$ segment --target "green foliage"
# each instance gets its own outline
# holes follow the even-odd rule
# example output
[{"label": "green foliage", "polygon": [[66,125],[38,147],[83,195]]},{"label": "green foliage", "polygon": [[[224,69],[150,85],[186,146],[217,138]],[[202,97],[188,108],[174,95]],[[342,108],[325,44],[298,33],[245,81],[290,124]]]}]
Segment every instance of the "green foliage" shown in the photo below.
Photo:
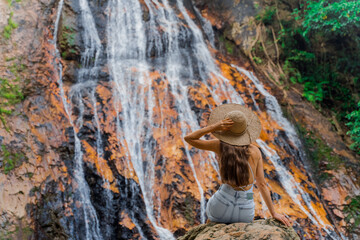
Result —
[{"label": "green foliage", "polygon": [[303,50],[293,49],[290,53],[288,58],[286,59],[288,60],[297,63],[305,62],[310,63],[315,59],[315,54],[311,52],[308,52]]},{"label": "green foliage", "polygon": [[[302,86],[303,97],[320,110],[327,114],[335,113],[340,124],[346,123],[349,128],[348,133],[354,142],[350,147],[360,154],[360,112],[356,104],[358,95],[360,91],[360,37],[358,33],[360,29],[360,0],[306,0],[299,8],[294,10],[292,14],[286,15],[286,11],[282,11],[275,22],[277,10],[275,6],[267,7],[256,17],[257,21],[267,25],[264,40],[273,39],[273,34],[270,27],[274,30],[276,39],[274,43],[269,44],[265,41],[265,46],[278,45],[280,55],[278,60],[282,67],[284,74],[280,74],[280,81],[286,84],[285,89],[290,84],[297,84]],[[266,59],[263,47],[256,43],[251,51],[258,53],[252,60],[258,64]],[[329,153],[319,151],[320,155]]]},{"label": "green foliage", "polygon": [[255,57],[254,55],[253,60],[256,64],[261,64],[262,63],[262,59],[256,56]]},{"label": "green foliage", "polygon": [[350,147],[359,154],[360,154],[360,101],[358,104],[358,109],[353,111],[349,114],[348,113],[347,117],[349,120],[349,121],[346,125],[351,129],[346,133],[351,136],[351,137],[354,142]]},{"label": "green foliage", "polygon": [[0,105],[6,106],[13,105],[22,101],[24,97],[21,90],[19,85],[10,84],[8,80],[3,78],[0,78],[0,99],[2,99],[3,100],[1,104]]},{"label": "green foliage", "polygon": [[5,114],[9,115],[13,112],[11,110],[0,108],[0,114]]},{"label": "green foliage", "polygon": [[274,18],[274,16],[276,13],[276,8],[273,6],[268,6],[255,17],[256,20],[260,22],[264,23],[264,25],[269,25],[273,22]]},{"label": "green foliage", "polygon": [[235,46],[231,41],[227,40],[224,36],[220,36],[219,39],[219,41],[223,43],[227,52],[227,53],[232,54],[234,53],[234,50]]},{"label": "green foliage", "polygon": [[67,33],[69,32],[65,32],[64,35],[64,37],[68,46],[72,47],[75,46],[75,33],[73,32]]},{"label": "green foliage", "polygon": [[24,99],[24,97],[22,93],[22,90],[19,85],[13,84],[11,84],[8,80],[4,78],[0,78],[0,120],[7,131],[9,131],[8,127],[7,126],[6,121],[4,116],[7,115],[11,115],[12,111],[9,109],[6,108],[20,102]]},{"label": "green foliage", "polygon": [[319,1],[308,1],[301,10],[295,9],[294,13],[297,20],[303,19],[302,23],[303,29],[303,35],[305,36],[310,34],[319,33],[326,35],[330,35],[334,34],[341,35],[353,35],[357,33],[353,29],[359,29],[360,25],[360,2],[357,0],[337,0],[333,1],[325,0],[321,0]]},{"label": "green foliage", "polygon": [[26,65],[22,64],[19,64],[15,63],[9,67],[10,72],[14,74],[16,76],[18,76],[20,72],[24,71],[26,69]]},{"label": "green foliage", "polygon": [[325,99],[331,98],[331,93],[332,89],[340,86],[336,86],[336,73],[332,71],[331,67],[327,64],[322,68],[318,69],[314,69],[311,74],[308,74],[302,78],[301,83],[305,84],[304,85],[304,91],[303,96],[311,102],[315,103],[317,102],[321,102]]},{"label": "green foliage", "polygon": [[10,58],[6,57],[5,59],[7,62],[12,61],[16,59],[16,57],[12,57]]},{"label": "green foliage", "polygon": [[61,57],[64,59],[66,59],[67,55],[67,51],[66,53],[65,51],[61,53]]},{"label": "green foliage", "polygon": [[[303,96],[317,107],[323,107],[335,110],[339,114],[341,122],[345,120],[346,112],[352,111],[355,103],[353,99],[351,91],[344,80],[344,74],[351,74],[354,76],[359,75],[360,63],[358,54],[356,54],[356,49],[360,50],[360,45],[348,38],[342,41],[340,45],[343,49],[340,49],[336,52],[329,52],[333,55],[324,56],[323,52],[319,51],[320,44],[319,39],[304,33],[303,21],[310,16],[303,16],[308,12],[304,11],[301,12],[296,9],[292,19],[280,20],[281,24],[277,40],[281,48],[281,61],[283,64],[283,69],[285,74],[291,83],[299,83],[303,85]],[[324,41],[328,38],[323,37],[320,41]],[[307,4],[313,3],[308,0]]]},{"label": "green foliage", "polygon": [[283,67],[284,72],[289,78],[289,79],[292,83],[301,82],[302,82],[301,74],[297,68],[293,66],[293,65],[289,59],[286,59],[284,64]]},{"label": "green foliage", "polygon": [[76,31],[71,27],[67,26],[63,26],[62,28],[61,35],[59,39],[59,43],[62,50],[61,54],[62,58],[66,59],[71,58],[71,54],[75,54],[78,52],[75,50],[76,46]]},{"label": "green foliage", "polygon": [[303,92],[303,96],[309,101],[316,105],[321,102],[325,99],[331,98],[331,92],[340,87],[336,82],[336,74],[331,68],[330,64],[326,64],[323,66],[318,66],[318,63],[316,61],[316,57],[314,53],[298,49],[295,49],[287,46],[288,39],[284,39],[280,38],[280,42],[282,42],[285,50],[286,54],[283,66],[283,70],[289,79],[291,83],[301,83],[304,87]]},{"label": "green foliage", "polygon": [[11,152],[7,149],[5,145],[4,145],[1,146],[3,159],[3,169],[5,174],[7,174],[17,166],[18,166],[21,161],[24,157],[24,154],[20,153],[15,153]]},{"label": "green foliage", "polygon": [[3,37],[6,39],[10,39],[12,32],[12,31],[18,27],[18,24],[13,21],[12,19],[13,15],[13,11],[12,13],[11,11],[10,16],[8,19],[8,23],[4,28],[3,33]]},{"label": "green foliage", "polygon": [[[346,221],[349,227],[349,229],[347,230],[351,231],[358,227],[360,224],[360,195],[359,195],[352,198],[349,204],[345,205],[343,210],[345,214],[347,214],[346,218],[345,216],[345,221]],[[345,199],[345,200],[349,200],[351,196],[347,196]],[[352,220],[350,219],[353,219],[353,223],[349,222]]]},{"label": "green foliage", "polygon": [[229,41],[225,41],[225,47],[227,51],[229,54],[233,54],[234,50],[234,45]]}]

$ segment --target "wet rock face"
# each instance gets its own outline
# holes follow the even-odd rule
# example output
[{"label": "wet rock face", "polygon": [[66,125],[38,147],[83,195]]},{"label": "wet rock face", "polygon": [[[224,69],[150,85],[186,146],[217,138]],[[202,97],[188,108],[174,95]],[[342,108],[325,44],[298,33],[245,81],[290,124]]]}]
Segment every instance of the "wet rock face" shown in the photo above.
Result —
[{"label": "wet rock face", "polygon": [[89,185],[91,193],[91,200],[96,211],[99,219],[101,219],[100,224],[100,228],[102,235],[105,239],[130,239],[134,236],[139,235],[138,229],[134,228],[127,228],[127,226],[119,223],[125,220],[125,215],[131,215],[135,208],[138,213],[131,217],[141,224],[140,228],[143,234],[147,239],[154,239],[154,233],[145,222],[147,221],[145,205],[141,196],[141,190],[137,183],[131,179],[126,179],[117,172],[115,165],[110,162],[110,166],[112,169],[117,182],[117,187],[120,192],[113,192],[105,187],[103,179],[98,175],[94,166],[86,166],[85,169],[86,180]]},{"label": "wet rock face", "polygon": [[[85,29],[81,23],[85,20],[81,18],[81,10],[78,1],[65,0],[59,24],[59,28],[57,34],[57,45],[62,59],[63,67],[63,79],[64,83],[74,84],[77,82],[79,70],[81,67],[82,55],[85,50],[86,44],[83,37]],[[89,6],[93,15],[96,20],[96,28],[99,34],[101,42],[104,43],[104,48],[106,48],[106,19],[107,21],[106,11],[107,1],[89,1]],[[103,54],[99,60],[101,65],[103,66],[100,72],[100,80],[108,80],[108,74],[106,64],[104,60],[106,58]]]},{"label": "wet rock face", "polygon": [[244,239],[251,240],[266,239],[289,240],[300,240],[299,236],[296,233],[291,227],[286,227],[275,220],[271,219],[267,219],[265,220],[256,220],[252,223],[243,223],[223,224],[210,222],[210,223],[200,225],[191,229],[183,236],[177,239],[180,240],[223,240],[228,240],[235,239],[240,240]]},{"label": "wet rock face", "polygon": [[226,38],[233,41],[239,46],[245,50],[249,48],[251,41],[256,34],[256,32],[253,24],[254,18],[260,10],[257,6],[260,1],[244,0],[213,0],[209,1],[199,0],[194,0],[195,4],[208,16],[214,27],[222,32]]},{"label": "wet rock face", "polygon": [[38,199],[36,203],[32,204],[28,204],[26,207],[28,215],[29,216],[34,219],[34,230],[33,237],[40,240],[44,239],[55,239],[64,240],[70,238],[66,230],[63,226],[67,224],[69,219],[66,216],[66,212],[63,208],[63,203],[65,198],[69,198],[70,197],[65,195],[68,194],[57,190],[58,188],[56,181],[50,181],[45,183],[44,182],[45,189],[41,190],[40,188],[34,187],[31,191],[31,195],[36,195]]}]

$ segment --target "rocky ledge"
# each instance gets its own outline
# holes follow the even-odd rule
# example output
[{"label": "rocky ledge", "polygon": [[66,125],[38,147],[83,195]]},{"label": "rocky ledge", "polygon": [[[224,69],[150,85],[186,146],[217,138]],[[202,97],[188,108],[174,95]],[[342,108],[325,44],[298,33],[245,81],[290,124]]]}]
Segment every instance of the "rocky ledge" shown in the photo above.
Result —
[{"label": "rocky ledge", "polygon": [[251,223],[240,223],[226,224],[210,222],[206,224],[202,224],[193,228],[183,236],[177,239],[180,240],[214,240],[216,239],[220,240],[240,239],[257,240],[261,239],[294,240],[301,240],[297,234],[294,229],[290,227],[286,227],[280,223],[273,219],[261,220],[256,220]]}]

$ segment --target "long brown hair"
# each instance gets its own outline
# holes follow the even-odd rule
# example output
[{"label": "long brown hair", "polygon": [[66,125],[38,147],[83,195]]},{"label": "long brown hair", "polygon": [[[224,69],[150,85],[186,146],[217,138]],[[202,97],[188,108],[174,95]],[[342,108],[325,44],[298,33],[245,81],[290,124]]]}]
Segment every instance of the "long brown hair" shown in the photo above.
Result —
[{"label": "long brown hair", "polygon": [[220,141],[220,174],[222,181],[231,185],[236,186],[241,186],[245,185],[249,183],[249,170],[248,159],[250,155],[249,149],[249,145],[241,146],[236,146],[228,144],[224,142]]}]

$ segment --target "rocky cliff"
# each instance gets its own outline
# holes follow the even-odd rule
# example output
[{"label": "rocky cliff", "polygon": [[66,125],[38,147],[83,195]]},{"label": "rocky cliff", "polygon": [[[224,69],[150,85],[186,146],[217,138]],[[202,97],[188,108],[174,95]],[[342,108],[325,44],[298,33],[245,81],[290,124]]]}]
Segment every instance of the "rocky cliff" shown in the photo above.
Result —
[{"label": "rocky cliff", "polygon": [[[260,142],[265,163],[265,172],[272,190],[272,196],[276,207],[297,221],[293,228],[305,239],[326,237],[328,228],[333,234],[338,230],[331,227],[342,219],[341,205],[345,202],[343,195],[357,189],[357,184],[339,170],[329,188],[318,188],[307,171],[301,148],[293,138],[296,134],[284,128],[286,120],[278,108],[276,113],[268,111],[267,102],[277,103],[270,93],[295,106],[291,110],[298,120],[316,129],[322,128],[311,123],[319,113],[294,95],[287,97],[260,74],[255,78],[251,64],[245,57],[232,57],[216,49],[222,44],[215,39],[208,18],[215,28],[221,30],[226,23],[215,9],[218,4],[223,9],[231,8],[231,1],[199,3],[200,12],[188,1],[160,5],[157,1],[131,1],[131,5],[114,1],[35,1],[10,1],[0,0],[0,23],[1,39],[0,78],[12,95],[1,95],[1,120],[0,139],[1,149],[0,168],[0,238],[60,239],[79,238],[137,239],[141,238],[154,239],[166,236],[170,239],[184,234],[194,225],[206,221],[204,210],[206,202],[220,184],[214,155],[191,148],[184,143],[182,137],[188,131],[204,126],[211,109],[223,102],[242,102],[258,113],[264,128]],[[352,157],[335,135],[324,128],[324,136],[345,156]],[[269,216],[256,188],[256,216],[261,217]],[[249,39],[234,43],[248,42],[255,33],[250,28],[238,39]],[[254,14],[248,2],[244,16]],[[338,217],[329,214],[328,206],[334,206],[332,210]],[[236,10],[243,7],[232,8],[232,14],[236,14]],[[230,13],[227,20],[235,21]],[[307,109],[305,114],[299,109]]]}]

